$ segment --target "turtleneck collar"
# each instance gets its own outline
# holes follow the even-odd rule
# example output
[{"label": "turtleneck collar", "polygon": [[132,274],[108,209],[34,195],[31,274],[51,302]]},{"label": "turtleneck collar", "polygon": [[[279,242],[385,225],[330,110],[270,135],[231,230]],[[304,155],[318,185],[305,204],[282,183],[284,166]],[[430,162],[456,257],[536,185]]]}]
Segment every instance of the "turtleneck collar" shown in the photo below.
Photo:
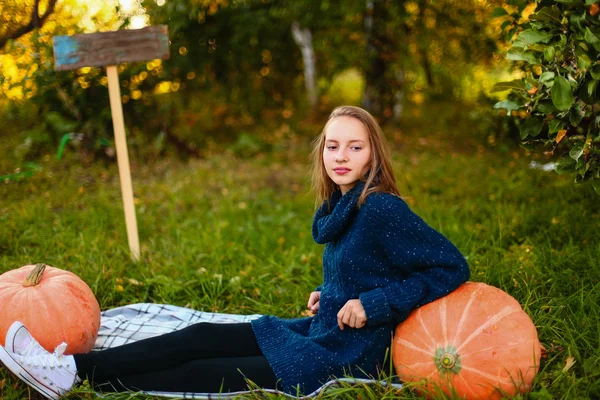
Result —
[{"label": "turtleneck collar", "polygon": [[[359,197],[365,184],[364,182],[358,182],[355,186],[348,191],[342,196],[340,188],[338,189],[330,196],[330,201],[326,199],[315,215],[312,227],[313,237],[316,243],[322,244],[333,241],[343,234],[352,221],[358,210],[356,206]],[[331,202],[331,214],[328,210],[329,201]]]}]

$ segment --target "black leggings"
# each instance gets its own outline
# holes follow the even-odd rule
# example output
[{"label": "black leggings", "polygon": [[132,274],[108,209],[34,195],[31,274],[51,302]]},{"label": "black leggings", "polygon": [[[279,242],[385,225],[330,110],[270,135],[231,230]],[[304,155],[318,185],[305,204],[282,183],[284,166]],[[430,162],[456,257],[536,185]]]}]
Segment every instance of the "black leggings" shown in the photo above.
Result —
[{"label": "black leggings", "polygon": [[79,377],[90,381],[96,390],[113,392],[130,391],[156,391],[212,393],[249,390],[245,377],[263,389],[276,389],[277,379],[258,345],[250,323],[219,324],[209,323],[198,323],[181,330],[129,344],[101,351],[74,355]]}]

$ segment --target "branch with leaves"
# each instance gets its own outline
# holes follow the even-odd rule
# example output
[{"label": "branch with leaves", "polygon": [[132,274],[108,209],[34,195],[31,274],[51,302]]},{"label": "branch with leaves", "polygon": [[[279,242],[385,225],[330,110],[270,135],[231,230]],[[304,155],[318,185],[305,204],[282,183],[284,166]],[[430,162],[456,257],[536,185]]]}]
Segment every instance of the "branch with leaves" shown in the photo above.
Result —
[{"label": "branch with leaves", "polygon": [[[510,91],[508,99],[497,103],[493,108],[506,109],[508,114],[518,114],[523,117],[516,121],[519,127],[522,147],[532,151],[538,143],[549,148],[547,154],[560,154],[555,166],[556,173],[575,173],[575,183],[581,183],[590,179],[595,190],[600,194],[600,118],[597,114],[600,98],[600,16],[599,0],[548,0],[536,1],[536,8],[529,18],[522,22],[523,11],[534,1],[507,0],[508,7],[498,7],[493,15],[507,20],[501,25],[512,45],[507,54],[507,59],[517,62],[516,67],[525,73],[524,78],[495,84],[491,92]],[[511,14],[506,9],[514,10]]]}]

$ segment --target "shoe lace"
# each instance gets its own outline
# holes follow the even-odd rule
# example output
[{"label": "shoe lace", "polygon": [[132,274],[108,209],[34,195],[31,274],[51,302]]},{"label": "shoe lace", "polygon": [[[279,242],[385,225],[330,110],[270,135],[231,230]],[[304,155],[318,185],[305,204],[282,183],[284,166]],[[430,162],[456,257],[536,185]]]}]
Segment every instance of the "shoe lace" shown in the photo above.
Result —
[{"label": "shoe lace", "polygon": [[[45,369],[50,368],[52,371],[56,368],[63,368],[65,365],[63,356],[65,351],[67,347],[67,344],[63,342],[55,348],[53,353],[46,352],[46,354],[41,355],[21,356],[21,361],[27,364],[36,368],[40,368]],[[26,350],[28,352],[31,343]]]}]

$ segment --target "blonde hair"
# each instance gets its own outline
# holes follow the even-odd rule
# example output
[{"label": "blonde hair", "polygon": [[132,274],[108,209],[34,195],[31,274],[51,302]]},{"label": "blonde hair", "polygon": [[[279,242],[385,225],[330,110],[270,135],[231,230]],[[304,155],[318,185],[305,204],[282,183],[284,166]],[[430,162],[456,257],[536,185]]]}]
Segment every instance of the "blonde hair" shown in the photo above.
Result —
[{"label": "blonde hair", "polygon": [[312,165],[312,190],[315,194],[315,209],[326,200],[338,189],[338,185],[332,181],[324,167],[323,160],[326,132],[329,123],[335,118],[343,116],[355,118],[361,122],[367,131],[371,148],[371,154],[369,172],[359,180],[366,183],[357,202],[359,208],[365,202],[368,195],[375,192],[388,193],[401,196],[397,187],[391,162],[391,149],[379,125],[372,115],[362,108],[351,106],[341,106],[334,109],[330,115],[320,135],[314,139],[311,155]]}]

